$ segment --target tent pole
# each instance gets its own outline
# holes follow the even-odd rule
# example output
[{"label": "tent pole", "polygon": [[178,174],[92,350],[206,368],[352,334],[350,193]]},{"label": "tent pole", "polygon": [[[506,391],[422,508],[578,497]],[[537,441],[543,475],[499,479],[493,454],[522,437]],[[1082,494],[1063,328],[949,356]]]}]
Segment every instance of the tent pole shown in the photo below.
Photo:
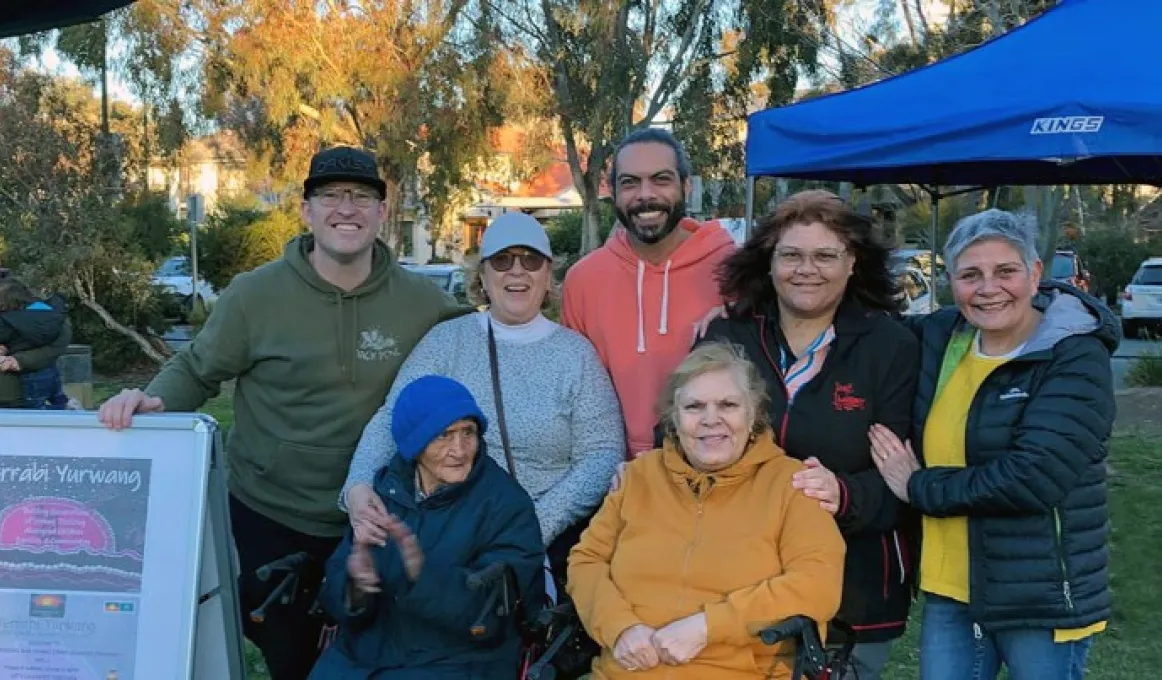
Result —
[{"label": "tent pole", "polygon": [[745,233],[748,239],[751,235],[753,222],[754,210],[755,176],[748,176],[746,186],[745,229]]},{"label": "tent pole", "polygon": [[929,285],[934,295],[937,283],[936,278],[937,238],[939,215],[939,204],[940,196],[938,188],[934,186],[929,190],[931,205],[930,262],[930,280]]}]

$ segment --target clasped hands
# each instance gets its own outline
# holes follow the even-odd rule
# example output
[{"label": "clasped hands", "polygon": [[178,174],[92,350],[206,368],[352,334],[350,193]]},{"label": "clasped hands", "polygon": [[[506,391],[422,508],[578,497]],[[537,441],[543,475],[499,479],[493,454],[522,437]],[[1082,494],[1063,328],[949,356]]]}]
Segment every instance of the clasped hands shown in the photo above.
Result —
[{"label": "clasped hands", "polygon": [[651,669],[662,663],[669,665],[682,665],[694,659],[707,645],[707,625],[705,613],[700,612],[673,622],[658,630],[644,624],[633,625],[620,634],[613,649],[614,660],[622,668],[629,671],[642,671]]},{"label": "clasped hands", "polygon": [[[423,567],[424,557],[417,540],[406,524],[393,515],[385,512],[385,516],[380,520],[385,533],[396,545],[404,566],[405,572],[409,580],[414,582],[418,578]],[[361,596],[378,593],[380,589],[379,577],[374,558],[369,547],[375,543],[357,539],[353,541],[352,550],[347,561],[348,572],[356,595]]]}]

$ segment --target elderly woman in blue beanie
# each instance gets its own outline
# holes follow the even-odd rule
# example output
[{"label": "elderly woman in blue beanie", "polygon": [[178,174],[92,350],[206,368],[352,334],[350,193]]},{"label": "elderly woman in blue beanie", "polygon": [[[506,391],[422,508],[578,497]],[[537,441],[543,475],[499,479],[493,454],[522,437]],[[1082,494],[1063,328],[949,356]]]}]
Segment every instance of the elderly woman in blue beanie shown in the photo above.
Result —
[{"label": "elderly woman in blue beanie", "polygon": [[488,599],[490,589],[470,590],[467,575],[502,561],[513,568],[523,601],[537,607],[545,598],[541,568],[546,555],[532,500],[519,484],[486,455],[483,435],[489,423],[470,393],[460,382],[433,374],[414,381],[401,391],[392,415],[391,430],[398,454],[375,476],[374,489],[384,501],[389,520],[388,539],[375,545],[357,540],[351,528],[328,563],[320,598],[323,608],[340,624],[337,637],[320,658],[310,677],[321,680],[416,680],[512,678],[517,675],[521,642],[514,620],[496,621],[494,613],[484,620],[486,634],[471,630]]}]

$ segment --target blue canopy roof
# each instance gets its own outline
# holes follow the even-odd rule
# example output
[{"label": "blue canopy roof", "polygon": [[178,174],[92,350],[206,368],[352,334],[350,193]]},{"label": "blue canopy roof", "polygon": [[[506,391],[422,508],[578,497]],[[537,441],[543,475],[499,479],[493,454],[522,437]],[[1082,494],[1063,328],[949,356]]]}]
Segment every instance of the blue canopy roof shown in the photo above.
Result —
[{"label": "blue canopy roof", "polygon": [[976,48],[940,62],[854,90],[754,113],[748,120],[747,176],[777,176],[854,182],[858,185],[909,183],[937,185],[988,185],[1144,183],[1162,186],[1162,0],[1066,0],[1022,26]]},{"label": "blue canopy roof", "polygon": [[8,0],[0,13],[0,38],[4,38],[22,35],[94,21],[102,15],[115,9],[131,4],[134,0],[38,0],[34,2],[27,0]]}]

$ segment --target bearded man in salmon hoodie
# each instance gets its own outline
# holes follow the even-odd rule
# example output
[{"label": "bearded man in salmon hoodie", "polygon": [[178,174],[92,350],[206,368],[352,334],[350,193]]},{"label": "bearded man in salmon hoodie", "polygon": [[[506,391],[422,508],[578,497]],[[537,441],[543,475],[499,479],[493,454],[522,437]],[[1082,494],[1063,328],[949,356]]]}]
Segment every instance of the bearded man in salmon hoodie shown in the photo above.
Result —
[{"label": "bearded man in salmon hoodie", "polygon": [[665,380],[690,351],[700,324],[722,306],[713,275],[721,262],[736,249],[732,237],[716,222],[701,223],[685,216],[685,196],[690,190],[690,162],[682,145],[667,130],[647,128],[629,134],[615,150],[609,181],[619,226],[604,245],[577,262],[566,275],[563,292],[562,323],[589,338],[609,372],[624,411],[630,459],[655,447],[656,418],[653,408]]}]

